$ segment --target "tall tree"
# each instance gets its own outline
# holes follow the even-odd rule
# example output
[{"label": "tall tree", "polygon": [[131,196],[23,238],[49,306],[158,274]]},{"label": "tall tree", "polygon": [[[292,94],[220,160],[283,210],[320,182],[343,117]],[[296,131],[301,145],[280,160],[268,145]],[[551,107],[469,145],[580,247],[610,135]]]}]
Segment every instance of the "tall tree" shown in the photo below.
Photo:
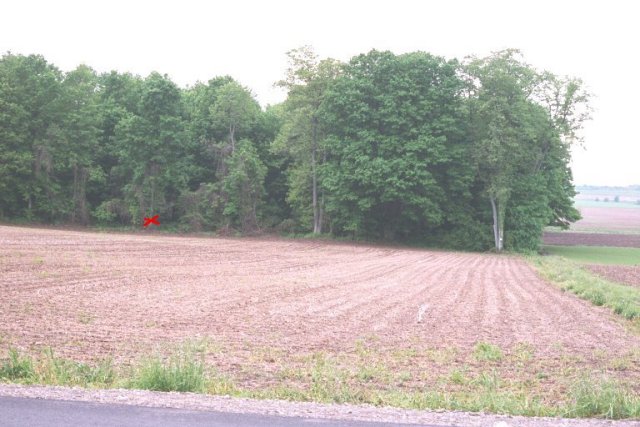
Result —
[{"label": "tall tree", "polygon": [[288,97],[285,106],[284,123],[274,144],[274,150],[289,154],[293,160],[290,170],[290,189],[289,200],[304,212],[309,186],[313,221],[313,234],[322,234],[324,218],[324,188],[320,185],[319,170],[326,159],[326,150],[323,143],[326,133],[319,117],[319,111],[327,91],[340,72],[341,64],[333,59],[320,60],[309,45],[287,52],[290,64],[285,79],[275,84],[288,90]]},{"label": "tall tree", "polygon": [[328,131],[329,156],[326,167],[326,186],[330,193],[329,206],[333,215],[335,227],[346,232],[386,239],[403,239],[426,235],[446,222],[445,203],[448,185],[463,178],[456,164],[464,150],[459,150],[463,135],[460,131],[461,81],[457,76],[457,64],[421,52],[396,56],[390,52],[372,52],[353,58],[328,93],[322,108],[322,116]]},{"label": "tall tree", "polygon": [[[571,205],[570,199],[574,195],[568,170],[569,152],[569,141],[574,140],[584,117],[573,114],[588,99],[586,95],[575,96],[580,92],[575,80],[566,80],[569,86],[563,89],[559,80],[549,73],[540,73],[522,61],[520,54],[515,50],[505,50],[486,58],[472,60],[465,68],[474,87],[474,96],[469,99],[469,111],[473,125],[470,129],[470,136],[473,142],[473,156],[477,165],[478,177],[491,208],[493,220],[494,248],[499,252],[504,248],[506,222],[512,229],[511,247],[533,248],[538,240],[544,226],[551,222],[567,224],[577,218],[577,212]],[[558,104],[549,104],[549,84],[558,94],[566,93]],[[519,220],[504,218],[509,212],[516,213]]]},{"label": "tall tree", "polygon": [[5,190],[0,197],[0,212],[19,215],[29,218],[51,221],[63,218],[65,213],[65,205],[57,175],[64,158],[59,154],[63,139],[61,133],[61,88],[62,73],[41,56],[35,55],[25,56],[8,53],[1,58],[0,65],[0,134],[2,140],[0,147],[0,189]]},{"label": "tall tree", "polygon": [[82,65],[65,75],[63,83],[63,101],[64,115],[62,127],[66,143],[66,152],[65,156],[68,168],[72,175],[71,192],[72,206],[70,214],[71,221],[85,224],[89,222],[89,207],[87,203],[87,185],[89,181],[104,182],[104,174],[101,168],[95,164],[99,133],[100,120],[98,106],[98,78],[95,72],[89,67]]},{"label": "tall tree", "polygon": [[235,81],[231,81],[218,89],[215,103],[211,106],[211,116],[214,126],[226,129],[227,131],[225,144],[223,144],[222,149],[226,156],[234,153],[238,135],[248,131],[254,123],[260,111],[260,107],[251,94],[249,90],[245,88]]},{"label": "tall tree", "polygon": [[188,179],[186,165],[189,160],[186,154],[186,143],[182,114],[181,93],[177,86],[166,77],[153,72],[142,84],[139,109],[139,114],[128,113],[117,125],[115,135],[118,147],[119,162],[128,177],[125,187],[125,195],[129,202],[129,210],[135,224],[145,215],[164,214],[171,218],[179,194],[186,185]]},{"label": "tall tree", "polygon": [[227,161],[229,173],[224,179],[223,183],[225,191],[228,195],[223,214],[233,223],[240,226],[245,231],[255,231],[258,227],[258,208],[264,194],[264,181],[266,173],[266,168],[258,156],[256,149],[249,140],[244,139],[239,141],[236,148]]}]

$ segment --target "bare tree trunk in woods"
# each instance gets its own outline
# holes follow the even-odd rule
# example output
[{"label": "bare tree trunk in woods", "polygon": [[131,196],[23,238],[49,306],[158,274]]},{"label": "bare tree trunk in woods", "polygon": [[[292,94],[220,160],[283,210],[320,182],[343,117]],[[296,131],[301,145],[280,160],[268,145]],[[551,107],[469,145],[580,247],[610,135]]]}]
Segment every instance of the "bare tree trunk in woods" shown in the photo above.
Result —
[{"label": "bare tree trunk in woods", "polygon": [[[323,219],[324,215],[325,195],[324,188],[322,188],[321,191],[320,201],[318,209],[319,211],[319,217],[318,221],[319,225],[319,233],[323,233],[322,232],[324,217]],[[326,149],[323,153],[323,164],[326,164]]]},{"label": "bare tree trunk in woods", "polygon": [[235,126],[234,124],[230,124],[229,131],[229,138],[231,146],[231,153],[232,155],[235,151]]},{"label": "bare tree trunk in woods", "polygon": [[323,206],[324,208],[324,190],[321,190],[320,200],[318,208],[318,234],[322,234],[323,223],[324,211]]},{"label": "bare tree trunk in woods", "polygon": [[493,229],[494,233],[495,249],[500,252],[503,248],[502,229],[500,222],[499,211],[496,201],[495,197],[491,196],[490,199],[492,207],[493,217]]},{"label": "bare tree trunk in woods", "polygon": [[78,197],[78,171],[77,164],[74,164],[73,169],[74,178],[73,185],[73,197],[74,207],[71,214],[71,218],[72,224],[76,222],[77,203]]},{"label": "bare tree trunk in woods", "polygon": [[155,186],[156,188],[155,180],[156,179],[152,178],[153,182],[152,180],[151,199],[151,210],[150,215],[153,215],[153,213],[155,210]]},{"label": "bare tree trunk in woods", "polygon": [[312,162],[312,197],[313,219],[313,233],[318,235],[319,231],[318,222],[319,216],[317,198],[317,187],[316,164],[316,158],[315,147],[314,147],[311,154]]},{"label": "bare tree trunk in woods", "polygon": [[317,184],[316,156],[317,146],[317,118],[312,119],[313,124],[312,145],[311,153],[312,181],[312,197],[313,219],[314,222],[313,227],[313,234],[321,234],[321,217],[320,210],[318,205]]}]

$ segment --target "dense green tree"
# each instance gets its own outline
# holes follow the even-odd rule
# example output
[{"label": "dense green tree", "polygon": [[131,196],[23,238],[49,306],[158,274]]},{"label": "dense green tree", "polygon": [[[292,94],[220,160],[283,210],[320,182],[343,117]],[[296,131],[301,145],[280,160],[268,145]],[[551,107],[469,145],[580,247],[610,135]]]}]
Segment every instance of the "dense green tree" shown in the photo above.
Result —
[{"label": "dense green tree", "polygon": [[18,215],[33,219],[51,221],[62,219],[66,210],[65,202],[60,195],[61,189],[57,174],[60,164],[64,159],[56,154],[63,141],[61,129],[61,109],[62,73],[41,56],[34,55],[26,56],[9,54],[3,56],[0,65],[0,128],[1,148],[0,185],[2,206],[0,210],[5,215]]},{"label": "dense green tree", "polygon": [[226,159],[231,154],[235,151],[236,143],[239,136],[242,137],[248,133],[255,123],[260,112],[260,106],[254,98],[249,90],[233,80],[223,85],[217,91],[215,103],[211,107],[211,119],[214,127],[226,130],[225,141],[219,141],[222,158]]},{"label": "dense green tree", "polygon": [[230,223],[240,228],[244,231],[255,231],[258,227],[258,208],[264,194],[264,181],[266,173],[266,168],[258,156],[256,149],[249,140],[243,139],[238,142],[232,154],[227,160],[229,173],[223,180],[224,191],[228,194],[224,209],[224,215],[229,219]]},{"label": "dense green tree", "polygon": [[95,153],[95,161],[104,174],[106,182],[89,192],[88,196],[89,202],[94,206],[93,215],[98,222],[105,223],[117,222],[122,224],[131,223],[131,213],[125,201],[124,188],[129,179],[126,168],[120,165],[120,155],[116,137],[116,130],[121,120],[133,115],[139,114],[139,101],[142,91],[143,78],[126,73],[122,74],[113,71],[99,76],[99,100],[98,105],[100,121],[100,134],[97,149]]},{"label": "dense green tree", "polygon": [[119,166],[128,178],[123,190],[133,222],[137,223],[145,216],[161,214],[169,219],[173,218],[173,210],[179,194],[186,186],[188,178],[187,170],[188,162],[186,142],[182,113],[181,94],[179,88],[165,76],[153,72],[142,84],[139,108],[139,114],[128,113],[119,122],[115,130],[115,139],[118,152]]},{"label": "dense green tree", "polygon": [[66,168],[71,175],[69,187],[71,191],[70,197],[72,204],[70,215],[70,221],[85,224],[89,222],[90,207],[87,198],[87,184],[95,184],[99,186],[105,182],[105,175],[101,167],[95,164],[97,150],[99,141],[100,121],[97,90],[98,86],[98,78],[95,72],[89,67],[82,65],[65,75],[62,85],[63,109],[62,130],[66,143],[63,155],[66,160]]},{"label": "dense green tree", "polygon": [[[573,113],[586,98],[572,79],[565,82],[571,87],[563,89],[559,80],[549,73],[540,73],[522,61],[517,50],[505,50],[486,58],[472,60],[465,68],[474,86],[474,95],[468,99],[471,123],[470,134],[473,144],[472,154],[478,171],[478,179],[491,207],[493,220],[494,248],[499,251],[503,249],[506,233],[511,233],[508,246],[514,249],[533,249],[537,246],[544,226],[551,223],[565,226],[580,217],[570,201],[574,194],[568,169],[569,145],[562,139],[573,140],[584,116],[578,117]],[[545,104],[550,98],[541,95],[549,92],[549,83],[557,95],[556,100],[562,98],[561,105]]]},{"label": "dense green tree", "polygon": [[445,222],[446,213],[444,209],[447,193],[447,180],[455,181],[455,176],[448,176],[449,170],[456,175],[460,172],[454,165],[461,152],[458,148],[461,143],[460,123],[461,81],[457,76],[457,64],[423,53],[415,53],[396,56],[389,52],[373,52],[353,58],[331,89],[323,105],[323,116],[328,133],[329,157],[324,171],[326,186],[330,194],[329,205],[335,229],[362,235],[390,239],[424,236]]},{"label": "dense green tree", "polygon": [[224,142],[227,138],[228,130],[224,124],[214,123],[211,116],[218,97],[218,93],[221,87],[234,81],[230,76],[213,78],[206,83],[200,82],[185,91],[183,96],[187,121],[186,125],[189,139],[192,143],[194,164],[189,189],[196,190],[202,185],[216,181],[216,169],[217,159],[216,155],[219,151],[220,142]]}]

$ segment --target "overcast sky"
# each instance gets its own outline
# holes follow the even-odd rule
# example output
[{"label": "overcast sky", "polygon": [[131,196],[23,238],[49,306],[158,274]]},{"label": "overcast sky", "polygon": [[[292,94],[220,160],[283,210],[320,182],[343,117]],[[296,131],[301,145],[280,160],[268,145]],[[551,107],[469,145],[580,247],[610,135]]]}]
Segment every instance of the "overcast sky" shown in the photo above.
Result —
[{"label": "overcast sky", "polygon": [[145,76],[155,70],[168,75],[182,87],[220,75],[230,75],[252,90],[262,105],[283,101],[285,94],[271,85],[285,74],[287,50],[306,44],[312,45],[320,56],[344,60],[373,48],[398,53],[420,50],[449,58],[485,54],[508,47],[521,49],[530,64],[559,74],[581,77],[593,93],[593,119],[585,128],[585,149],[575,149],[573,165],[575,184],[625,185],[640,184],[640,139],[638,135],[640,86],[636,81],[640,68],[638,45],[640,38],[637,8],[632,1],[601,1],[597,3],[574,1],[359,1],[249,1],[231,0],[225,1],[68,1],[11,0],[3,2],[0,23],[0,52],[12,51],[17,54],[38,53],[66,72],[83,62],[100,72],[115,69]]}]

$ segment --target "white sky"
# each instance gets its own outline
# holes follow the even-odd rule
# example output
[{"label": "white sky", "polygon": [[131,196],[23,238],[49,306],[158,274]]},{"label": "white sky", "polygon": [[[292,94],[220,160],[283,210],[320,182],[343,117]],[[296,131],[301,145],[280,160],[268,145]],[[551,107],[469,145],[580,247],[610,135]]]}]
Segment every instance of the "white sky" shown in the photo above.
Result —
[{"label": "white sky", "polygon": [[633,1],[526,1],[348,1],[263,1],[229,0],[223,1],[162,0],[56,1],[8,0],[0,8],[0,54],[9,51],[21,54],[38,53],[66,72],[83,62],[100,72],[113,69],[145,75],[154,70],[166,74],[183,87],[227,73],[253,90],[262,105],[284,100],[284,93],[272,87],[273,82],[281,78],[287,65],[285,51],[310,43],[320,56],[344,60],[373,48],[401,53],[420,50],[451,58],[485,54],[508,47],[521,49],[530,64],[562,75],[566,74],[582,78],[595,95],[593,120],[585,127],[585,149],[574,149],[573,170],[576,184],[624,185],[640,184],[640,147],[637,127],[640,86],[635,82],[640,68],[638,10]]}]

